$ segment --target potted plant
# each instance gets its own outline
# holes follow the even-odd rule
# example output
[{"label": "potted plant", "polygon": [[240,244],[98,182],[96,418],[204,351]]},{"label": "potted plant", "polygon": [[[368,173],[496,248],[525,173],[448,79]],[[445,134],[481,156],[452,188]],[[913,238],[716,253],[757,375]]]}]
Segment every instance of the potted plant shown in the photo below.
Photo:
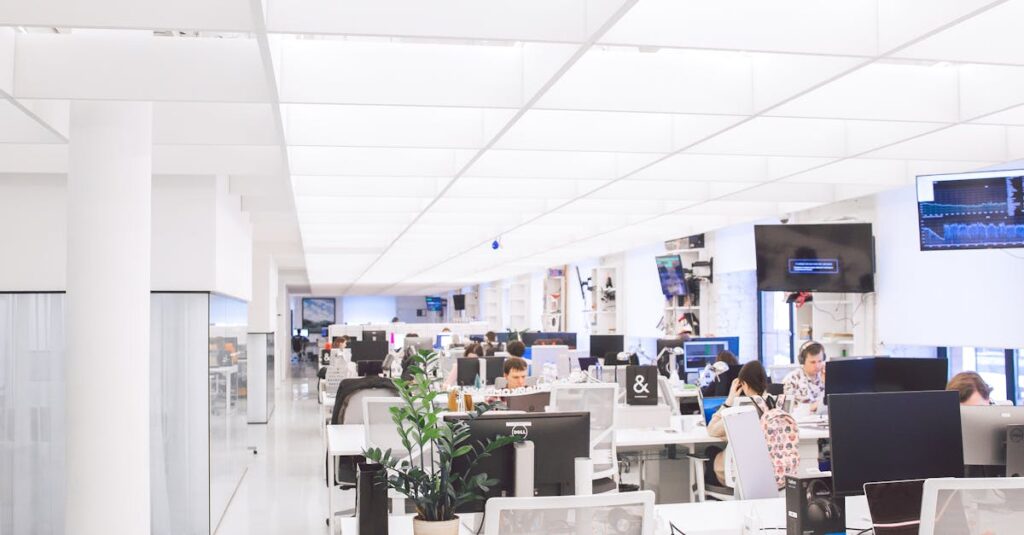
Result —
[{"label": "potted plant", "polygon": [[[400,436],[405,452],[382,451],[378,448],[367,449],[364,454],[368,460],[383,465],[382,477],[386,477],[388,487],[405,496],[415,504],[414,533],[418,535],[457,535],[459,528],[455,511],[464,504],[483,499],[485,491],[498,482],[484,474],[470,475],[477,462],[498,449],[518,441],[518,437],[500,436],[478,444],[469,444],[470,433],[469,426],[465,421],[446,421],[440,416],[444,409],[433,402],[442,393],[430,387],[437,381],[430,379],[425,372],[437,358],[436,354],[425,355],[412,355],[410,363],[411,380],[394,380],[404,404],[391,409],[392,417]],[[469,413],[472,419],[491,409],[492,405],[480,403]],[[469,467],[459,471],[453,470],[454,460],[465,456]]]}]

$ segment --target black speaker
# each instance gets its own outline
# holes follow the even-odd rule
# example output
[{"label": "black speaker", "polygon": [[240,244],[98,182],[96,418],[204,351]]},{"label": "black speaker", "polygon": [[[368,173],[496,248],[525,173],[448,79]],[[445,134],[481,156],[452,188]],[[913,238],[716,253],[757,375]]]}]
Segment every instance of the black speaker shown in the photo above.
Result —
[{"label": "black speaker", "polygon": [[822,535],[838,532],[846,532],[844,498],[834,496],[831,475],[823,476],[787,476],[786,483],[787,535]]},{"label": "black speaker", "polygon": [[458,295],[453,295],[453,302],[454,310],[457,311],[465,310],[465,295],[461,294],[456,294]]},{"label": "black speaker", "polygon": [[386,475],[385,468],[381,464],[359,463],[357,477],[357,508],[356,513],[360,535],[387,535],[389,530],[388,517],[388,505]]}]

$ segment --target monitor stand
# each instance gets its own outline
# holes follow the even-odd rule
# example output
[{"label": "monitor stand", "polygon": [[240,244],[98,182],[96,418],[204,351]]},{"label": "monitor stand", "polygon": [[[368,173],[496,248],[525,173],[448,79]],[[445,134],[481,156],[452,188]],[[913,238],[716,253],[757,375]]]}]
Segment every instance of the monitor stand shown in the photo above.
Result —
[{"label": "monitor stand", "polygon": [[534,497],[534,460],[535,456],[534,449],[534,444],[529,440],[514,443],[514,497]]},{"label": "monitor stand", "polygon": [[1024,473],[1024,425],[1008,425],[1006,429],[1006,477],[1021,477]]}]

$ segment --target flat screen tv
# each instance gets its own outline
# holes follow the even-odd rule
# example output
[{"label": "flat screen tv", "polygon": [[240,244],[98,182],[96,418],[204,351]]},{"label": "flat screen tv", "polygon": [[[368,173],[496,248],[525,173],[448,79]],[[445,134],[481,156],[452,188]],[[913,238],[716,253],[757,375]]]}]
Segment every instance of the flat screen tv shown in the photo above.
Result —
[{"label": "flat screen tv", "polygon": [[1024,170],[917,176],[917,187],[920,246],[921,251],[1024,247]]},{"label": "flat screen tv", "polygon": [[665,255],[656,257],[656,262],[661,286],[663,294],[667,297],[685,295],[687,290],[684,272],[681,259],[679,255]]},{"label": "flat screen tv", "polygon": [[426,296],[426,309],[429,311],[442,311],[442,299],[439,297]]},{"label": "flat screen tv", "polygon": [[770,225],[755,225],[756,266],[759,291],[808,291],[846,293],[866,293],[874,291],[874,262],[872,228],[871,224],[854,224]]}]

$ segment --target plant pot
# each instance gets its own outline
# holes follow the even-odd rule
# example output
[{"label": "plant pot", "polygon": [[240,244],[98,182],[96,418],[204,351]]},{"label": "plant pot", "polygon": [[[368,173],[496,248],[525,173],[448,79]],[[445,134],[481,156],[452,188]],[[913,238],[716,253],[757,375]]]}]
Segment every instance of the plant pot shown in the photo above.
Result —
[{"label": "plant pot", "polygon": [[413,531],[414,535],[458,535],[459,531],[459,517],[445,521],[426,521],[415,518],[413,520]]}]

